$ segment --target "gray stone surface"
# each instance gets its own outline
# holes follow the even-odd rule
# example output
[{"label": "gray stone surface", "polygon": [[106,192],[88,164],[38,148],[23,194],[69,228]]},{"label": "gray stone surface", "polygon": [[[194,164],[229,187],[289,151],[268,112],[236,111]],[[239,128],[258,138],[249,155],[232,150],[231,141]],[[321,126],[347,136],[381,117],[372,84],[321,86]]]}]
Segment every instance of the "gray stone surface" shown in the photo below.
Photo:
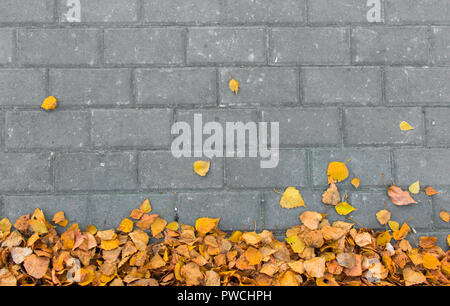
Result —
[{"label": "gray stone surface", "polygon": [[190,28],[188,34],[187,51],[187,60],[188,64],[205,64],[209,63],[238,64],[265,63],[265,52],[266,40],[263,28]]},{"label": "gray stone surface", "polygon": [[172,110],[168,109],[155,109],[151,110],[92,110],[92,141],[94,146],[99,147],[152,147],[156,148],[169,146],[171,121],[172,117]]},{"label": "gray stone surface", "polygon": [[[386,204],[398,222],[408,221],[421,233],[448,233],[449,226],[438,219],[439,210],[450,210],[448,198],[450,159],[449,117],[450,113],[450,5],[447,0],[383,0],[380,22],[368,22],[367,14],[371,7],[361,0],[80,0],[80,22],[68,20],[68,0],[0,0],[0,213],[20,213],[37,205],[49,211],[66,210],[71,220],[86,224],[91,222],[102,227],[114,227],[148,195],[156,213],[163,213],[168,220],[179,218],[182,222],[193,223],[197,217],[211,214],[220,217],[222,229],[241,229],[269,228],[280,234],[289,226],[299,224],[298,216],[306,209],[327,213],[330,220],[349,220],[321,202],[321,195],[326,188],[326,169],[330,161],[345,161],[350,171],[349,179],[339,184],[341,196],[350,195],[349,201],[359,209],[350,216],[364,226],[378,226],[374,214]],[[261,169],[261,158],[214,157],[207,177],[201,177],[193,172],[193,163],[206,156],[175,159],[170,151],[172,141],[178,136],[170,134],[173,121],[185,121],[192,125],[194,114],[202,114],[203,124],[210,121],[226,122],[275,121],[280,123],[280,162],[275,169]],[[433,197],[417,196],[421,204],[404,207],[393,206],[387,198],[381,175],[388,184],[394,183],[405,189],[418,179],[423,187],[431,185],[442,193]],[[284,210],[279,206],[280,194],[288,185],[299,188],[307,204],[306,208]],[[58,99],[58,109],[47,112],[40,109],[41,102],[51,94]],[[241,84],[236,96],[227,86],[232,77]],[[401,121],[408,121],[416,129],[402,133],[399,127]],[[362,181],[357,191],[349,182],[355,175]]]},{"label": "gray stone surface", "polygon": [[[423,114],[420,108],[415,107],[407,108],[386,108],[346,108],[344,114],[344,143],[350,145],[424,145],[424,123]],[[400,131],[400,122],[405,121],[414,127],[414,130],[404,131]]]},{"label": "gray stone surface", "polygon": [[136,87],[137,103],[140,105],[162,105],[166,106],[193,105],[216,105],[216,73],[215,69],[182,68],[180,69],[140,69],[136,71]]},{"label": "gray stone surface", "polygon": [[38,148],[59,149],[63,148],[80,149],[89,145],[89,131],[88,131],[90,116],[89,112],[71,111],[50,112],[48,113],[41,111],[32,111],[22,112],[12,111],[6,113],[6,148],[23,148],[34,149]]},{"label": "gray stone surface", "polygon": [[112,153],[65,153],[57,155],[54,162],[55,182],[56,189],[60,191],[95,190],[103,191],[112,190],[136,190],[137,186],[137,168],[136,154],[128,152]]},{"label": "gray stone surface", "polygon": [[352,42],[353,56],[352,60],[356,63],[363,64],[426,64],[428,61],[428,55],[429,45],[427,37],[428,33],[427,27],[356,27],[352,32]]},{"label": "gray stone surface", "polygon": [[50,92],[61,100],[61,106],[90,106],[129,105],[132,101],[131,78],[131,71],[127,69],[50,69]]},{"label": "gray stone surface", "polygon": [[[180,193],[177,208],[179,216],[179,221],[184,224],[190,224],[195,225],[195,220],[201,217],[220,218],[219,226],[222,230],[233,231],[231,230],[261,229],[261,211],[259,193],[255,192],[225,192],[212,192]],[[245,210],[245,214],[241,213]]]},{"label": "gray stone surface", "polygon": [[[40,101],[45,98],[46,77],[45,70],[41,69],[2,69],[0,72],[0,105],[11,105],[15,106],[26,105],[31,106],[33,105],[38,106]],[[24,90],[25,87],[28,90]]]}]

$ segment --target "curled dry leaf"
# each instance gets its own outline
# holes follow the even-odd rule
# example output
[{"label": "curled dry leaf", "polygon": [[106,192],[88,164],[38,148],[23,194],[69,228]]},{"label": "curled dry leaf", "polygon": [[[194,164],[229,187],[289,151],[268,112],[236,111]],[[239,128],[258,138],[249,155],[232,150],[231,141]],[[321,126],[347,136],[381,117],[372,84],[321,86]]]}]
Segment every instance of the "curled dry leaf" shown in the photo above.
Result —
[{"label": "curled dry leaf", "polygon": [[305,211],[299,217],[302,223],[308,228],[312,230],[314,230],[318,229],[320,223],[323,217],[322,214],[312,211]]},{"label": "curled dry leaf", "polygon": [[57,101],[55,97],[53,96],[48,96],[43,102],[41,106],[44,110],[54,110],[57,106]]},{"label": "curled dry leaf", "polygon": [[34,254],[32,254],[24,259],[24,267],[29,275],[37,279],[43,278],[48,269],[50,261],[49,258],[45,257],[41,257]]},{"label": "curled dry leaf", "polygon": [[413,199],[408,191],[404,191],[399,187],[392,185],[388,190],[388,195],[390,198],[393,204],[400,206],[403,206],[411,204],[417,204],[417,202]]},{"label": "curled dry leaf", "polygon": [[65,216],[64,212],[60,211],[59,210],[53,217],[52,221],[59,225],[63,227],[66,227],[68,225],[68,221],[65,217]]},{"label": "curled dry leaf", "polygon": [[341,200],[339,192],[337,186],[333,183],[331,183],[328,189],[323,193],[322,197],[322,201],[324,204],[333,205],[337,205]]},{"label": "curled dry leaf", "polygon": [[194,162],[193,168],[195,173],[200,176],[207,176],[205,175],[209,172],[210,166],[210,162],[208,161],[204,161],[201,160]]},{"label": "curled dry leaf", "polygon": [[391,214],[388,210],[384,209],[379,211],[376,214],[377,219],[381,225],[386,225],[390,219],[391,218]]},{"label": "curled dry leaf", "polygon": [[305,206],[305,204],[301,194],[300,193],[295,187],[288,187],[283,194],[280,201],[280,206],[284,208],[289,209],[298,207]]},{"label": "curled dry leaf", "polygon": [[434,187],[429,186],[425,188],[425,192],[427,196],[432,196],[440,193],[433,188]]}]

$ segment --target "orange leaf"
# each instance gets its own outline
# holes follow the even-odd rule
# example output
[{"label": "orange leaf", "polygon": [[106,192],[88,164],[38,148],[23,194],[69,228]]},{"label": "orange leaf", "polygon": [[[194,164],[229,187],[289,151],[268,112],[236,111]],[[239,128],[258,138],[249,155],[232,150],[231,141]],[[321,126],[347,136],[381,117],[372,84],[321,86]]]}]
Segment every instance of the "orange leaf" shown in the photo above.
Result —
[{"label": "orange leaf", "polygon": [[434,187],[429,186],[425,189],[425,192],[427,196],[431,196],[441,193],[437,191],[433,188]]},{"label": "orange leaf", "polygon": [[413,199],[408,191],[404,191],[399,187],[393,185],[389,188],[388,192],[388,195],[393,203],[394,204],[399,206],[403,206],[411,204],[417,204],[417,202]]}]

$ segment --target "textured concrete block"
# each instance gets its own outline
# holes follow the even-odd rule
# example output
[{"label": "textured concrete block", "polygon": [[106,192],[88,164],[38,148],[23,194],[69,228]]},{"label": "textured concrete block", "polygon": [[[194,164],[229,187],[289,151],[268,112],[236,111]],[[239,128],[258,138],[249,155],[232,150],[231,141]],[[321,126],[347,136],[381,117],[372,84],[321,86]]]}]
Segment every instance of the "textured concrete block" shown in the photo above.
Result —
[{"label": "textured concrete block", "polygon": [[[424,135],[424,123],[422,111],[418,108],[410,107],[412,108],[348,108],[344,110],[344,143],[350,145],[423,145],[425,140]],[[415,128],[413,130],[405,131],[400,131],[400,123],[405,120]]]},{"label": "textured concrete block", "polygon": [[93,106],[116,105],[130,105],[132,97],[131,84],[131,71],[126,69],[50,69],[50,92],[58,99],[62,100],[60,105],[67,106]]},{"label": "textured concrete block", "polygon": [[274,28],[271,32],[271,44],[273,47],[270,54],[270,62],[275,64],[327,65],[338,65],[350,63],[349,30],[346,28],[338,28],[325,27],[323,28]]},{"label": "textured concrete block", "polygon": [[339,125],[339,114],[337,108],[325,108],[321,109],[311,108],[303,108],[293,109],[265,109],[261,110],[263,122],[279,122],[280,135],[279,139],[281,145],[290,146],[294,145],[309,146],[331,146],[339,144],[341,139]]},{"label": "textured concrete block", "polygon": [[151,110],[92,110],[92,140],[94,145],[98,147],[126,147],[130,146],[137,147],[167,147],[170,142],[170,126],[172,118],[172,110],[164,109],[155,109]]},{"label": "textured concrete block", "polygon": [[[433,222],[434,228],[439,229],[445,229],[450,230],[450,223],[446,222],[440,218],[439,214],[443,211],[448,212],[450,212],[450,192],[445,189],[437,189],[440,193],[432,197],[433,209]],[[447,233],[450,234],[450,232]]]},{"label": "textured concrete block", "polygon": [[261,211],[259,193],[250,191],[242,192],[230,192],[220,191],[222,192],[194,193],[183,193],[179,194],[178,214],[180,222],[184,224],[195,225],[195,221],[201,217],[220,218],[219,228],[226,231],[243,230],[253,230],[261,228]]},{"label": "textured concrete block", "polygon": [[[348,24],[352,23],[363,24],[369,24],[367,17],[367,13],[372,6],[367,6],[368,1],[354,0],[314,0],[308,2],[309,6],[308,11],[308,22],[315,24]],[[383,22],[383,9],[381,4],[381,19]]]},{"label": "textured concrete block", "polygon": [[65,148],[78,149],[83,148],[89,145],[89,126],[90,116],[88,112],[82,111],[62,111],[54,112],[32,111],[23,112],[15,111],[11,111],[6,113],[6,124],[7,128],[6,139],[6,146],[9,148],[27,148],[31,149],[40,148],[49,148],[54,149]]},{"label": "textured concrete block", "polygon": [[393,24],[432,24],[445,23],[450,21],[450,7],[448,1],[444,0],[417,0],[413,1],[407,0],[385,0],[386,12],[386,22]]},{"label": "textured concrete block", "polygon": [[152,208],[151,214],[157,214],[159,215],[168,222],[172,222],[175,218],[175,212],[174,208],[175,200],[175,195],[171,194],[100,194],[98,195],[91,195],[89,198],[89,223],[94,225],[101,229],[108,229],[112,228],[116,229],[120,224],[121,220],[125,218],[129,218],[131,211],[136,208],[147,198],[149,198]]},{"label": "textured concrete block", "polygon": [[[138,20],[139,0],[129,0],[125,1],[121,0],[80,0],[80,21],[84,23],[87,22],[101,23],[114,22],[122,23],[131,22],[137,22]],[[71,16],[70,11],[73,6],[68,4],[67,0],[59,0],[59,17],[62,23],[71,22],[69,17]]]},{"label": "textured concrete block", "polygon": [[383,182],[382,175],[384,175],[386,182],[392,182],[390,150],[382,148],[376,148],[356,149],[316,149],[312,151],[312,181],[314,186],[326,186],[328,182],[327,179],[327,171],[329,163],[335,161],[344,162],[349,170],[349,177],[345,182],[339,183],[339,186],[344,186],[348,188],[353,189],[350,185],[351,180],[355,177],[360,178],[360,187],[377,186],[383,186]]},{"label": "textured concrete block", "polygon": [[57,155],[54,162],[55,182],[56,189],[61,191],[92,190],[100,191],[105,190],[132,190],[137,188],[137,168],[136,155],[133,153],[125,152],[109,153],[65,153]]},{"label": "textured concrete block", "polygon": [[221,188],[223,185],[223,158],[212,158],[209,173],[204,178],[193,172],[193,163],[197,160],[208,160],[207,158],[183,157],[175,158],[170,151],[148,151],[146,152],[141,152],[139,156],[139,180],[143,189],[174,189],[191,188],[195,189],[214,188]]},{"label": "textured concrete block", "polygon": [[55,1],[53,0],[38,0],[40,1],[32,0],[2,0],[0,4],[0,22],[21,22],[44,23],[48,23],[53,21],[53,17]]},{"label": "textured concrete block", "polygon": [[425,114],[426,118],[427,140],[427,145],[432,146],[441,147],[446,146],[446,147],[450,146],[450,139],[448,133],[450,130],[450,123],[448,119],[450,116],[450,108],[426,108]]},{"label": "textured concrete block", "polygon": [[427,104],[438,103],[447,105],[450,101],[450,69],[443,67],[424,68],[402,67],[392,67],[386,69],[386,99],[388,103],[397,104]]},{"label": "textured concrete block", "polygon": [[0,153],[0,191],[11,191],[15,192],[26,191],[50,191],[53,189],[52,185],[51,162],[51,155],[47,153]]},{"label": "textured concrete block", "polygon": [[136,83],[137,103],[144,105],[216,105],[216,73],[215,69],[182,68],[180,69],[140,69],[136,71]]},{"label": "textured concrete block", "polygon": [[0,64],[8,64],[13,62],[14,58],[15,50],[14,52],[15,44],[14,42],[15,38],[15,31],[12,29],[0,29]]},{"label": "textured concrete block", "polygon": [[0,105],[17,106],[40,106],[40,104],[46,96],[45,85],[46,87],[46,80],[45,71],[42,69],[2,69],[0,72]]},{"label": "textured concrete block", "polygon": [[380,104],[382,97],[382,90],[381,69],[374,67],[335,67],[331,68],[327,67],[321,68],[306,68],[302,70],[301,76],[304,93],[304,103],[311,104],[328,104],[335,103],[368,105],[369,104]]},{"label": "textured concrete block", "polygon": [[100,32],[95,29],[47,29],[22,29],[18,30],[18,59],[22,64],[29,65],[85,65],[92,66],[97,64],[99,59],[98,51],[100,42]]},{"label": "textured concrete block", "polygon": [[235,63],[248,64],[261,63],[265,63],[265,50],[266,42],[263,28],[190,28],[188,34],[187,57],[187,63],[192,64],[223,63],[224,64]]},{"label": "textured concrete block", "polygon": [[432,63],[436,65],[445,65],[450,63],[450,27],[433,27],[432,30],[431,47],[431,51]]},{"label": "textured concrete block", "polygon": [[[222,68],[220,71],[220,104],[229,106],[240,105],[270,105],[297,104],[299,101],[299,73],[296,69],[288,68]],[[237,95],[229,89],[228,84],[232,77],[240,83],[240,89]]]},{"label": "textured concrete block", "polygon": [[352,38],[353,60],[357,64],[426,64],[428,61],[428,52],[429,48],[427,27],[358,27],[352,31]]},{"label": "textured concrete block", "polygon": [[121,65],[130,64],[158,64],[173,65],[182,64],[184,60],[184,30],[177,28],[125,28],[123,29],[106,29],[104,35],[104,45],[105,62],[108,64],[117,64]]}]

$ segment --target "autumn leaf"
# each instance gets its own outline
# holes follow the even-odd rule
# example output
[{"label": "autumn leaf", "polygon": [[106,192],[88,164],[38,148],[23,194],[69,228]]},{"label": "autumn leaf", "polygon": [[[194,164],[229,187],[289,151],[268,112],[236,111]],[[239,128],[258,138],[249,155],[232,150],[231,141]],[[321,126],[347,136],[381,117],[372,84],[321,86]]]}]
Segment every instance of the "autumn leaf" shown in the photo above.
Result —
[{"label": "autumn leaf", "polygon": [[299,217],[302,223],[307,227],[312,230],[316,230],[318,228],[319,224],[322,219],[322,215],[319,213],[312,211],[305,211]]},{"label": "autumn leaf", "polygon": [[391,218],[391,214],[388,210],[384,209],[379,211],[376,214],[377,219],[381,225],[386,225],[390,219]]},{"label": "autumn leaf", "polygon": [[141,204],[139,208],[139,210],[143,212],[145,214],[149,213],[153,210],[152,209],[150,202],[148,198],[146,198]]},{"label": "autumn leaf", "polygon": [[294,252],[300,254],[303,252],[306,247],[306,246],[302,239],[295,235],[296,236],[291,236],[284,239],[289,243],[289,244]]},{"label": "autumn leaf", "polygon": [[390,198],[393,204],[400,206],[402,206],[412,204],[417,204],[417,202],[413,199],[408,191],[404,191],[399,187],[392,185],[388,190],[388,195]]},{"label": "autumn leaf", "polygon": [[342,202],[335,206],[335,208],[336,212],[340,215],[347,215],[353,211],[358,210],[346,202]]},{"label": "autumn leaf", "polygon": [[206,217],[197,219],[195,226],[196,230],[201,234],[203,234],[203,235],[208,233],[217,227],[218,224],[220,219],[219,218],[215,219],[211,218],[204,218]]},{"label": "autumn leaf", "polygon": [[117,231],[120,231],[126,233],[130,233],[133,229],[133,223],[130,219],[124,218],[121,222],[118,228],[117,227]]},{"label": "autumn leaf", "polygon": [[206,175],[209,171],[210,167],[210,163],[209,161],[205,161],[199,160],[200,161],[196,161],[193,166],[194,172],[200,176],[206,176]]},{"label": "autumn leaf", "polygon": [[403,271],[403,277],[405,281],[405,285],[408,286],[420,284],[426,282],[426,279],[424,275],[420,272],[418,272],[414,270],[411,268],[405,268]]},{"label": "autumn leaf", "polygon": [[11,229],[12,225],[10,221],[6,217],[4,218],[0,221],[0,232],[9,232]]},{"label": "autumn leaf", "polygon": [[164,230],[167,224],[167,221],[163,219],[158,217],[158,218],[154,219],[156,220],[151,224],[151,230],[152,234],[154,237],[156,236]]},{"label": "autumn leaf", "polygon": [[428,196],[432,196],[440,193],[433,188],[434,187],[428,186],[425,190],[426,195]]},{"label": "autumn leaf", "polygon": [[413,194],[418,194],[420,191],[420,183],[421,182],[417,181],[415,182],[409,186],[409,191]]},{"label": "autumn leaf", "polygon": [[328,182],[331,183],[339,182],[344,180],[348,177],[349,173],[349,172],[345,164],[341,162],[338,162],[334,161],[329,164],[328,168],[327,173],[329,180]]},{"label": "autumn leaf", "polygon": [[439,217],[440,215],[440,218],[444,221],[448,223],[450,222],[450,213],[449,213],[445,211],[441,211]]},{"label": "autumn leaf", "polygon": [[300,193],[295,187],[288,187],[283,194],[280,201],[280,206],[287,209],[296,208],[296,207],[305,206],[305,204],[301,194]]},{"label": "autumn leaf", "polygon": [[253,247],[249,247],[245,252],[244,254],[250,265],[257,265],[261,263],[263,258],[261,252],[257,249]]},{"label": "autumn leaf", "polygon": [[389,226],[391,230],[395,232],[395,231],[399,231],[400,228],[400,224],[398,222],[390,220],[388,223]]},{"label": "autumn leaf", "polygon": [[50,261],[49,258],[45,257],[41,257],[34,254],[32,254],[24,259],[24,267],[28,274],[34,278],[39,279],[41,279],[46,273],[48,269]]},{"label": "autumn leaf", "polygon": [[52,221],[59,225],[63,227],[66,227],[68,225],[68,221],[65,217],[65,216],[64,212],[60,211],[59,210],[53,217]]},{"label": "autumn leaf", "polygon": [[354,189],[358,189],[358,188],[360,184],[360,179],[359,179],[355,177],[356,178],[352,179],[351,184],[356,188]]},{"label": "autumn leaf", "polygon": [[322,197],[322,201],[324,204],[333,205],[337,205],[341,200],[339,192],[337,186],[333,183],[331,183],[328,189],[323,193]]},{"label": "autumn leaf", "polygon": [[434,256],[429,254],[425,254],[423,257],[423,261],[422,265],[427,269],[436,269],[440,267],[440,263],[438,259]]},{"label": "autumn leaf", "polygon": [[408,122],[404,121],[403,120],[400,124],[400,129],[403,131],[413,130],[415,128],[411,126]]},{"label": "autumn leaf", "polygon": [[228,85],[230,90],[236,94],[234,95],[237,95],[239,90],[240,86],[239,82],[237,81],[233,78],[230,80]]},{"label": "autumn leaf", "polygon": [[41,106],[41,108],[42,108],[48,111],[49,110],[54,110],[57,106],[57,101],[55,97],[53,96],[48,96],[43,102]]}]

